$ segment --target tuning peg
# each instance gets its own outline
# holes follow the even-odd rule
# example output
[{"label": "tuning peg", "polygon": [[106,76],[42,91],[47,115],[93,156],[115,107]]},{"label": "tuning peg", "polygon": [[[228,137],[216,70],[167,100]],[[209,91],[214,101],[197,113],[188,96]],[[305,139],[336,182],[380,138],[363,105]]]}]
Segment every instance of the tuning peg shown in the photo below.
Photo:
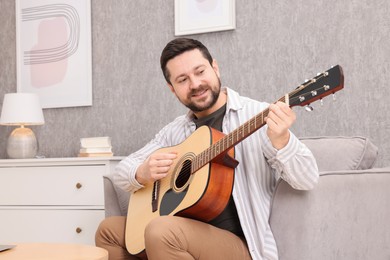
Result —
[{"label": "tuning peg", "polygon": [[321,108],[323,105],[323,99],[321,97],[320,102]]},{"label": "tuning peg", "polygon": [[314,110],[312,106],[309,105],[305,105],[304,107],[306,111],[310,112]]},{"label": "tuning peg", "polygon": [[332,95],[333,101],[336,101],[336,95],[333,93]]}]

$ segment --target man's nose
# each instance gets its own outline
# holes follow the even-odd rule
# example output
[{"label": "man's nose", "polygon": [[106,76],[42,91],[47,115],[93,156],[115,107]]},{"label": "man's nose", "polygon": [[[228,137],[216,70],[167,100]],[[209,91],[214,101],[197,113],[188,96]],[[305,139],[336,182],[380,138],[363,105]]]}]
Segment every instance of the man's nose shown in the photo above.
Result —
[{"label": "man's nose", "polygon": [[201,86],[201,81],[198,77],[194,76],[192,77],[190,77],[190,87],[191,89],[195,89],[199,88],[200,84]]}]

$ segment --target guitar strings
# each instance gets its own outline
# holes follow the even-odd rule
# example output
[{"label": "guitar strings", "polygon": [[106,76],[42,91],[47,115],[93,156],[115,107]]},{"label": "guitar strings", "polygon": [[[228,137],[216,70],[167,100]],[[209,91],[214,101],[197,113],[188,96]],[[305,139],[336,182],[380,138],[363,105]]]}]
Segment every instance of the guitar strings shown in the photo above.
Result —
[{"label": "guitar strings", "polygon": [[[263,118],[267,116],[269,112],[268,107],[259,114],[253,117],[241,126],[232,131],[231,134],[225,136],[217,141],[209,147],[199,154],[192,160],[190,165],[184,166],[181,170],[181,172],[190,172],[190,174],[193,174],[205,165],[209,163],[219,155],[226,152],[237,143],[243,141],[238,138],[238,140],[225,147],[224,143],[225,144],[229,142],[230,135],[234,135],[240,133],[240,132],[245,134],[245,128],[249,134],[252,131],[249,126],[255,122],[255,130],[265,122]],[[297,93],[302,90],[302,86],[306,87],[316,82],[312,80],[307,82],[307,86],[303,85],[290,93],[288,97]],[[188,177],[179,174],[177,180],[181,182]],[[300,97],[291,97],[290,102],[298,101]],[[286,96],[282,96],[278,101],[286,102]],[[301,95],[302,96],[311,95],[311,92],[307,92]],[[325,87],[320,87],[313,90],[314,91],[319,91]],[[257,121],[257,117],[261,119],[259,125],[256,125]],[[217,155],[208,156],[209,153],[216,154]],[[195,167],[193,167],[194,161],[195,163]],[[205,157],[210,159],[204,159]],[[203,163],[199,163],[200,160]],[[190,167],[192,168],[190,171]],[[217,152],[214,151],[217,150]]]}]

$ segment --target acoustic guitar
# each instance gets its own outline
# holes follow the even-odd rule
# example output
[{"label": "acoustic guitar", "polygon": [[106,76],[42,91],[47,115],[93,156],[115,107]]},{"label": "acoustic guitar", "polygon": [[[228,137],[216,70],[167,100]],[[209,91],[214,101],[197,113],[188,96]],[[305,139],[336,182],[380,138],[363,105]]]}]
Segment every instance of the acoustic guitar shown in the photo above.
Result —
[{"label": "acoustic guitar", "polygon": [[[145,255],[144,230],[148,223],[156,217],[166,215],[175,215],[207,222],[218,216],[225,208],[229,200],[233,188],[234,178],[234,169],[238,163],[234,158],[234,146],[265,125],[265,119],[269,112],[267,108],[237,128],[227,135],[207,126],[200,127],[182,143],[176,146],[159,149],[153,153],[160,153],[176,151],[178,155],[165,178],[145,185],[145,187],[133,193],[130,197],[126,227],[126,246],[129,254],[141,256]],[[315,101],[319,100],[342,89],[344,85],[344,78],[342,68],[337,65],[300,85],[296,89],[282,97],[278,101],[286,102],[290,107],[297,106],[308,106]]]}]

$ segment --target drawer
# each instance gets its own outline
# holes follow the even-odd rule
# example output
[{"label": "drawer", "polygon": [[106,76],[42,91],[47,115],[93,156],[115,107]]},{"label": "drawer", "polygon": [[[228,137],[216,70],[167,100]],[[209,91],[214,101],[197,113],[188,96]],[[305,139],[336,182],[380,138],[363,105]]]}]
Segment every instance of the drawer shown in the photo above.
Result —
[{"label": "drawer", "polygon": [[106,171],[105,165],[80,165],[76,166],[57,166],[35,167],[18,167],[0,168],[0,205],[104,205],[103,175]]},{"label": "drawer", "polygon": [[0,209],[0,244],[9,244],[35,242],[66,243],[76,243],[94,245],[95,232],[99,224],[104,218],[104,210],[83,210],[77,209],[73,210],[49,209],[14,210]]}]

